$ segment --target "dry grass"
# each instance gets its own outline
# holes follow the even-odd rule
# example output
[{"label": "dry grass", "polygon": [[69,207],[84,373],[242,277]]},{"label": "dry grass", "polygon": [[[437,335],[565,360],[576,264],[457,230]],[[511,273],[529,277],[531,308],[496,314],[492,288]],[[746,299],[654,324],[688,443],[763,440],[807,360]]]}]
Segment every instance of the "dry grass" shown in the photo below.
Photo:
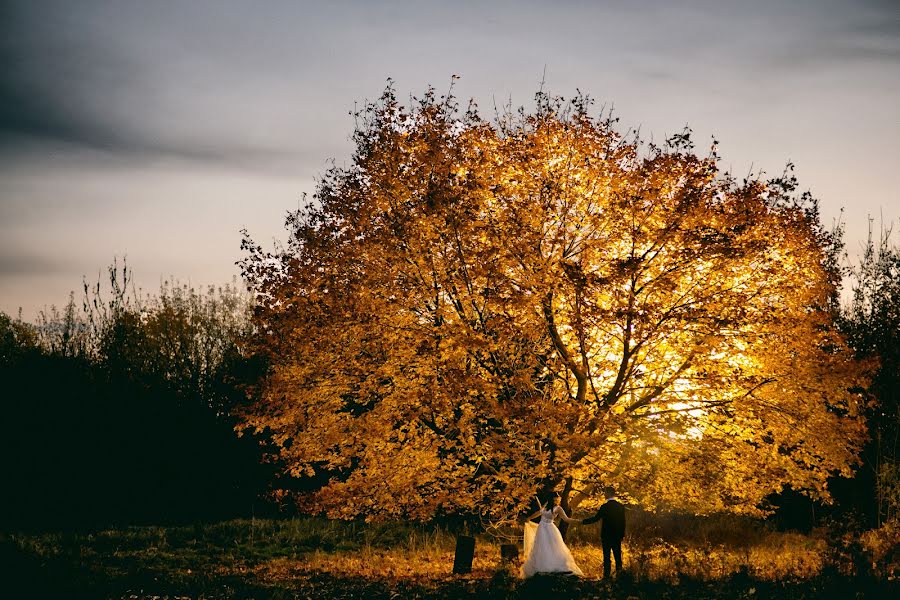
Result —
[{"label": "dry grass", "polygon": [[[623,546],[625,568],[635,579],[672,582],[684,577],[706,581],[728,578],[738,573],[745,573],[762,580],[803,579],[817,576],[826,562],[827,547],[824,541],[797,534],[771,534],[764,544],[747,548],[734,549],[723,546],[679,546],[661,541],[648,547]],[[278,557],[258,563],[255,571],[259,576],[282,580],[296,576],[299,572],[308,571],[372,578],[395,577],[419,580],[440,580],[450,574],[454,556],[451,538],[432,545],[410,547],[382,548],[367,545],[355,550],[331,552],[317,550],[294,557]],[[502,568],[499,543],[488,538],[478,538],[472,576],[489,577]],[[598,544],[577,541],[571,548],[576,561],[589,578],[599,578],[602,573],[602,550]]]},{"label": "dry grass", "polygon": [[[472,574],[461,577],[451,575],[456,534],[439,527],[420,527],[407,524],[370,524],[333,522],[320,519],[297,518],[276,520],[241,520],[185,527],[133,527],[82,533],[0,534],[1,560],[22,572],[72,583],[71,587],[111,597],[130,597],[136,590],[159,589],[158,596],[183,594],[205,598],[260,597],[293,597],[299,591],[329,598],[344,597],[342,589],[352,589],[356,597],[392,597],[399,588],[410,597],[456,597],[457,593],[487,590],[488,598],[527,589],[527,583],[516,580],[517,567],[500,563],[500,539],[478,535]],[[757,524],[732,523],[724,527],[687,527],[680,537],[671,531],[643,529],[639,524],[623,546],[626,578],[636,590],[687,590],[689,585],[704,586],[709,597],[720,597],[709,590],[730,589],[740,580],[748,586],[771,585],[776,597],[795,597],[782,589],[788,584],[812,589],[826,585],[823,575],[834,555],[823,537],[771,531]],[[584,590],[597,585],[602,569],[602,551],[596,542],[597,528],[586,527],[572,531],[570,546],[587,579],[562,585],[564,589]],[[740,536],[739,527],[750,527]]]},{"label": "dry grass", "polygon": [[[760,544],[748,547],[736,548],[719,545],[679,545],[659,540],[654,544],[624,545],[625,567],[637,580],[675,581],[682,576],[707,581],[731,577],[737,573],[746,573],[763,580],[800,579],[814,577],[820,573],[827,555],[827,547],[824,541],[797,534],[772,534]],[[602,552],[599,547],[592,545],[582,545],[573,547],[573,554],[585,572],[602,573]]]}]

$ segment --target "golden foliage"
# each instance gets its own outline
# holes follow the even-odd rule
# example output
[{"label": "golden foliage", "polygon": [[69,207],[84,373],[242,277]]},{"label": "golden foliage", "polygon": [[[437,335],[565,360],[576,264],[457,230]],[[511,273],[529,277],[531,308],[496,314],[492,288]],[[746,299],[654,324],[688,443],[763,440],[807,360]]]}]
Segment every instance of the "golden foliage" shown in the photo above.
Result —
[{"label": "golden foliage", "polygon": [[583,97],[568,104],[539,93],[536,113],[503,115],[496,124],[484,121],[473,107],[460,116],[452,99],[427,95],[411,108],[401,107],[390,90],[359,114],[352,165],[327,172],[312,203],[288,218],[289,246],[271,254],[246,239],[243,272],[256,294],[259,349],[272,363],[257,404],[245,414],[244,428],[269,432],[291,474],[325,480],[312,505],[337,518],[400,516],[427,519],[439,514],[476,512],[495,519],[520,509],[539,491],[567,480],[569,488],[589,492],[597,482],[614,483],[644,506],[758,512],[766,495],[788,485],[827,500],[826,479],[850,471],[865,432],[856,397],[847,390],[860,384],[861,373],[831,322],[835,274],[829,267],[829,235],[821,228],[812,198],[795,195],[796,181],[789,175],[770,181],[737,181],[719,171],[715,151],[699,158],[685,133],[659,146],[618,134],[611,118],[590,118]]}]

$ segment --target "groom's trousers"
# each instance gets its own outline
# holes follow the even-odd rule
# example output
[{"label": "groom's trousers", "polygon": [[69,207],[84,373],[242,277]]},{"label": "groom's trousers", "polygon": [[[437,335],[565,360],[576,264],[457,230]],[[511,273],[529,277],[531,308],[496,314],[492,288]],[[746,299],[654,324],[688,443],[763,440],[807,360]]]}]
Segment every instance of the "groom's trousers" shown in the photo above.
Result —
[{"label": "groom's trousers", "polygon": [[622,571],[622,564],[621,545],[622,539],[601,539],[604,558],[604,579],[609,578],[611,573],[611,559],[610,554],[614,555],[616,566],[616,572],[618,576]]}]

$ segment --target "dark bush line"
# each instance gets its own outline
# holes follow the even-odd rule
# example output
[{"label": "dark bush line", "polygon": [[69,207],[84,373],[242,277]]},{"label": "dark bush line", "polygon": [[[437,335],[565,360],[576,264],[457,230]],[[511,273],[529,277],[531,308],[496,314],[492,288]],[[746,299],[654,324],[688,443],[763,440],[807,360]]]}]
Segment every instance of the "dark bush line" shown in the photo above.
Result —
[{"label": "dark bush line", "polygon": [[54,356],[35,351],[22,355],[18,360],[0,365],[0,379],[3,383],[5,430],[0,438],[0,448],[5,490],[0,498],[0,524],[4,529],[93,527],[134,523],[172,523],[199,520],[215,520],[248,514],[265,508],[258,498],[273,474],[259,462],[259,446],[251,437],[237,438],[230,418],[217,415],[197,398],[184,397],[162,379],[103,369],[82,358]]},{"label": "dark bush line", "polygon": [[158,295],[141,299],[129,296],[128,270],[109,267],[112,297],[102,298],[99,286],[87,287],[81,308],[72,299],[62,312],[52,309],[33,326],[0,313],[0,412],[4,429],[0,435],[0,471],[4,475],[0,500],[0,526],[3,530],[92,528],[133,524],[170,524],[224,519],[275,510],[260,498],[274,479],[275,465],[262,463],[261,439],[235,435],[233,411],[246,400],[245,386],[261,377],[266,367],[242,349],[248,332],[249,300],[232,286],[198,292],[187,286],[164,283]]}]

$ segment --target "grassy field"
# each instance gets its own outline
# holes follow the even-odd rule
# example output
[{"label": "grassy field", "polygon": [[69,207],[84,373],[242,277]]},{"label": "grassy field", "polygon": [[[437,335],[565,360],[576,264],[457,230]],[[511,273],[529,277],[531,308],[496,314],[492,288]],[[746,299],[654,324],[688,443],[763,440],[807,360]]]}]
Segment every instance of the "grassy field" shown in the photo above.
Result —
[{"label": "grassy field", "polygon": [[687,523],[636,519],[624,548],[626,571],[613,582],[601,582],[602,559],[595,526],[576,528],[569,537],[571,549],[587,578],[549,577],[521,581],[517,576],[517,565],[501,564],[498,537],[478,536],[472,574],[451,575],[455,536],[446,529],[399,524],[346,523],[306,518],[272,520],[243,520],[175,527],[134,527],[97,531],[0,534],[0,563],[9,574],[4,585],[19,597],[150,599],[155,598],[489,598],[792,598],[900,598],[898,583],[884,578],[854,577],[851,565],[843,565],[822,534],[779,533],[752,522],[697,520]]}]

